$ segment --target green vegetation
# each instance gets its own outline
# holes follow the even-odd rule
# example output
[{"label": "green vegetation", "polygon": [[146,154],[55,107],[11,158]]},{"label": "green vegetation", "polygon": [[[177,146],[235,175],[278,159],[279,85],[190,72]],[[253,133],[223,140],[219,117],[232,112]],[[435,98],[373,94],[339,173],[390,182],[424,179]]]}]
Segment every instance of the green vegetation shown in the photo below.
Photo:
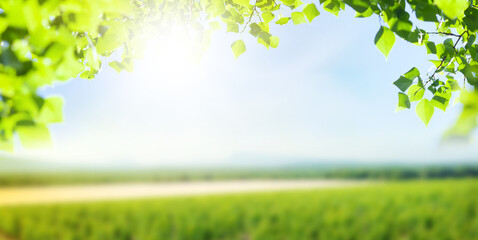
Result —
[{"label": "green vegetation", "polygon": [[[416,45],[422,46],[431,57],[434,68],[429,74],[414,67],[394,83],[400,90],[397,110],[411,108],[411,102],[417,102],[416,113],[427,125],[434,113],[435,108],[445,111],[452,101],[452,93],[459,96],[458,100],[464,104],[464,109],[451,135],[467,135],[477,126],[478,106],[478,91],[474,90],[478,83],[478,45],[475,40],[478,29],[478,0],[409,0],[405,1],[385,0],[323,0],[317,1],[285,0],[134,0],[0,0],[0,116],[0,149],[13,151],[13,136],[17,134],[25,147],[35,147],[47,144],[49,137],[48,124],[61,122],[63,102],[60,97],[39,95],[37,90],[43,87],[78,77],[92,80],[106,62],[119,72],[123,70],[132,71],[135,58],[141,58],[147,45],[144,41],[154,36],[167,37],[170,32],[181,31],[184,39],[191,39],[196,43],[199,54],[207,50],[212,32],[222,28],[227,32],[243,36],[246,31],[259,43],[268,48],[276,48],[279,44],[279,37],[271,35],[270,26],[290,24],[296,25],[311,22],[319,16],[321,8],[337,16],[348,6],[356,12],[358,18],[378,16],[380,20],[374,43],[387,58],[397,37]],[[230,45],[236,58],[246,51],[246,45],[240,38]],[[114,52],[119,53],[116,58],[111,57]]]},{"label": "green vegetation", "polygon": [[175,198],[57,205],[0,208],[0,233],[13,239],[25,240],[38,239],[118,240],[175,239],[181,240],[212,239],[257,239],[261,240],[292,239],[326,239],[330,240],[343,239],[455,239],[459,240],[478,239],[478,180],[448,180],[446,181],[417,181],[397,183],[387,183],[363,187],[341,189],[277,192],[253,194]]},{"label": "green vegetation", "polygon": [[73,171],[39,172],[10,172],[0,173],[0,187],[61,185],[110,183],[125,182],[159,182],[182,181],[208,181],[242,179],[315,179],[319,178],[330,179],[367,179],[390,180],[430,179],[451,178],[465,178],[478,177],[478,165],[463,165],[458,166],[390,167],[350,167],[346,168],[330,167],[319,167],[315,166],[303,167],[244,169],[239,168],[233,169],[220,168],[212,169],[183,169],[120,171],[101,171],[89,172]]}]

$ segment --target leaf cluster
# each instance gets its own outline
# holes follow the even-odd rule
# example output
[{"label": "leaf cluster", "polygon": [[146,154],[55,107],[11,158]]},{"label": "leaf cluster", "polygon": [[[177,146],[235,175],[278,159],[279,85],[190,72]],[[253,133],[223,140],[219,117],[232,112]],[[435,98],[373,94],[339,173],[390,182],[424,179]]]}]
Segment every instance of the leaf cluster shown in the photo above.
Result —
[{"label": "leaf cluster", "polygon": [[[241,37],[246,32],[267,48],[276,48],[279,44],[279,38],[270,32],[271,25],[280,25],[309,23],[319,16],[321,8],[336,16],[348,6],[354,10],[358,19],[377,15],[382,21],[374,40],[377,48],[388,58],[397,37],[424,48],[432,57],[433,71],[423,74],[416,67],[399,77],[395,84],[400,89],[397,110],[410,109],[413,102],[418,102],[415,110],[424,123],[428,124],[436,108],[445,111],[449,106],[453,95],[457,95],[455,102],[462,102],[465,108],[450,135],[467,135],[477,126],[478,110],[478,93],[475,89],[478,84],[478,46],[476,42],[478,27],[478,15],[477,0],[409,0],[405,1],[387,0],[322,0],[305,3],[299,0],[75,0],[0,0],[0,149],[12,151],[13,147],[13,136],[17,133],[23,145],[33,147],[48,143],[49,134],[47,125],[62,121],[62,98],[55,96],[40,96],[37,91],[42,87],[76,78],[94,79],[105,62],[118,71],[132,71],[134,59],[142,56],[145,49],[145,40],[159,33],[165,34],[183,27],[188,34],[199,36],[202,52],[208,48],[211,32],[221,29]],[[236,58],[246,51],[246,45],[241,38],[231,44],[232,52]],[[435,29],[424,30],[417,26],[425,22],[435,23]],[[114,52],[118,55],[113,61],[110,57]],[[412,13],[417,18],[412,22]]]}]

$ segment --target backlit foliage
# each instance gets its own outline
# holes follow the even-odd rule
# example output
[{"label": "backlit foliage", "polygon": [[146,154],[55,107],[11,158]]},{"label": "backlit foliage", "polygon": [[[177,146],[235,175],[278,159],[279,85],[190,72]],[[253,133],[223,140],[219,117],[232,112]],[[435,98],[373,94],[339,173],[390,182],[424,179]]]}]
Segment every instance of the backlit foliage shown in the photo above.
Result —
[{"label": "backlit foliage", "polygon": [[[269,25],[299,24],[312,22],[324,10],[335,15],[349,6],[356,12],[358,19],[377,15],[381,20],[374,41],[379,50],[387,57],[398,37],[427,49],[435,67],[428,72],[414,68],[401,76],[394,83],[400,90],[397,110],[411,108],[413,102],[418,102],[415,109],[421,120],[428,125],[436,108],[445,111],[453,101],[463,103],[464,109],[456,124],[448,134],[466,136],[476,127],[478,112],[478,94],[474,89],[478,82],[478,46],[475,41],[478,28],[478,15],[477,0],[410,0],[406,1],[386,0],[324,0],[303,2],[299,0],[101,0],[0,0],[0,115],[0,149],[13,150],[13,134],[18,134],[22,144],[28,147],[35,147],[49,142],[48,124],[62,121],[63,100],[59,97],[38,95],[38,88],[78,77],[88,79],[94,78],[105,62],[118,71],[133,71],[133,59],[140,57],[145,49],[145,40],[152,36],[159,38],[179,28],[201,43],[201,51],[206,51],[212,31],[219,30],[241,34],[250,34],[266,47],[276,48],[279,44],[279,38],[270,34]],[[236,58],[247,50],[243,40],[237,40],[230,45]],[[435,23],[434,29],[421,29],[425,22]],[[122,56],[113,60],[106,58],[115,52]]]}]

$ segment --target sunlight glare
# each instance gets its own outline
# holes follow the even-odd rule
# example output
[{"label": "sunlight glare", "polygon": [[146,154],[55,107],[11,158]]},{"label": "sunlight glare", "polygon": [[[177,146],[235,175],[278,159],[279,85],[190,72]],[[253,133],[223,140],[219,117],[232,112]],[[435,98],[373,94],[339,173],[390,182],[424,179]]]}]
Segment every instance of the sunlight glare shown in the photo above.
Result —
[{"label": "sunlight glare", "polygon": [[144,88],[151,89],[165,88],[168,89],[182,91],[189,89],[191,84],[196,81],[201,70],[199,67],[203,51],[203,39],[199,36],[183,29],[179,27],[177,30],[163,34],[157,34],[161,37],[153,37],[147,41],[146,46],[147,50],[144,55],[144,59],[140,60],[136,65],[140,68],[137,72]]}]

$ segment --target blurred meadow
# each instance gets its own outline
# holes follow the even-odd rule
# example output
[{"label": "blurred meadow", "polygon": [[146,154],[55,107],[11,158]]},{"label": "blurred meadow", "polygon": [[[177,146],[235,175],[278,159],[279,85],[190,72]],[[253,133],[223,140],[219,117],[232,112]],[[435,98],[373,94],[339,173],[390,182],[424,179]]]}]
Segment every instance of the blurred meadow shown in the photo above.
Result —
[{"label": "blurred meadow", "polygon": [[[75,79],[67,83],[57,83],[37,89],[40,96],[63,96],[63,123],[49,126],[53,147],[46,149],[25,149],[17,136],[12,137],[16,149],[13,154],[0,152],[0,240],[387,240],[478,240],[478,146],[476,130],[466,139],[446,141],[442,137],[461,111],[460,105],[448,108],[447,112],[437,110],[427,128],[412,111],[394,112],[397,106],[397,88],[391,83],[414,65],[426,72],[432,65],[422,49],[398,37],[387,59],[374,47],[374,36],[383,23],[382,17],[355,18],[355,12],[348,7],[338,17],[325,12],[311,24],[271,26],[271,31],[281,39],[278,49],[266,49],[245,32],[242,38],[248,51],[235,60],[229,46],[238,37],[224,31],[211,35],[211,44],[198,63],[189,49],[196,47],[181,33],[167,38],[164,42],[148,41],[144,59],[135,60],[135,71],[119,73],[105,65],[94,79]],[[116,52],[102,60],[121,60],[121,53]]]},{"label": "blurred meadow", "polygon": [[102,201],[91,203],[74,203],[53,205],[49,204],[32,206],[0,207],[0,239],[139,239],[275,239],[478,239],[478,181],[474,179],[453,180],[416,180],[404,182],[384,182],[367,186],[351,187],[323,190],[293,190],[274,192],[186,197],[176,197],[157,199]]},{"label": "blurred meadow", "polygon": [[[322,165],[250,168],[231,168],[120,170],[101,170],[91,171],[74,169],[52,170],[36,169],[8,171],[0,175],[0,240],[58,239],[66,240],[81,239],[119,239],[123,240],[144,239],[190,239],[199,240],[218,239],[257,240],[270,239],[478,239],[478,166],[467,164],[454,165],[432,165],[326,166]],[[8,200],[19,194],[21,189],[27,194],[16,203]],[[141,195],[140,188],[144,188],[152,183],[147,191],[150,195]],[[80,186],[89,186],[93,191],[80,192]],[[288,180],[289,186],[276,187]],[[130,191],[118,195],[115,191]],[[81,194],[91,195],[90,200]],[[321,181],[314,185],[309,181]],[[65,194],[65,189],[72,190]]]}]

